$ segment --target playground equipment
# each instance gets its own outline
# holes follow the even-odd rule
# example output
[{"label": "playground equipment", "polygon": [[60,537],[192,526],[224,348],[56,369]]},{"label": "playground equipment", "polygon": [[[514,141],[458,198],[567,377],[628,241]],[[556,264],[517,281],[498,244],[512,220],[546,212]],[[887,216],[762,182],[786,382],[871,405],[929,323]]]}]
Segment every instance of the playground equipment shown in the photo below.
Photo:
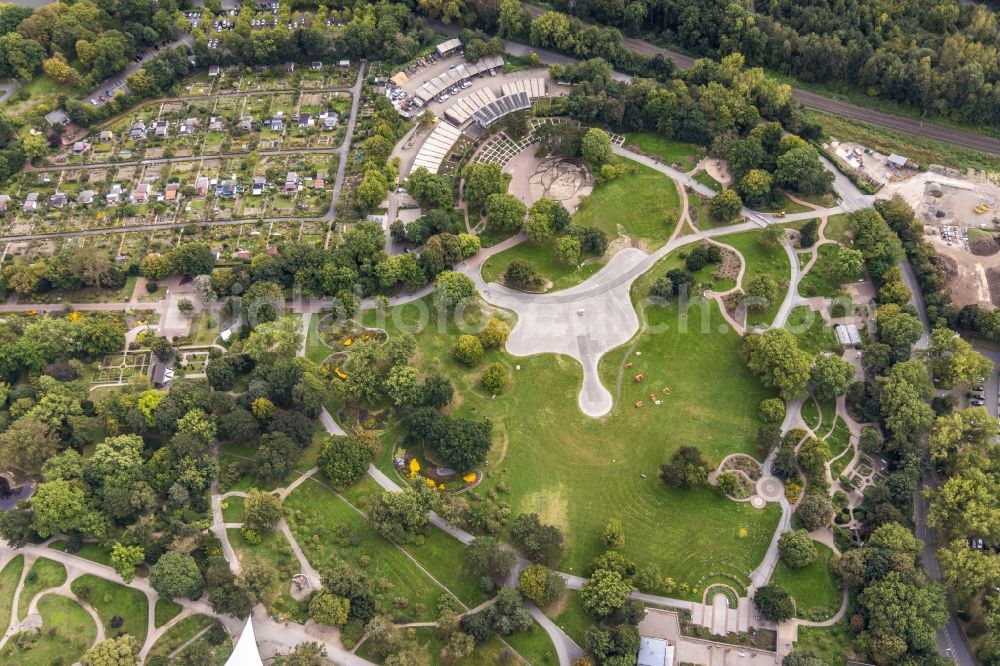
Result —
[{"label": "playground equipment", "polygon": [[644,377],[644,373],[638,373],[634,378],[634,382],[639,382],[643,381]]},{"label": "playground equipment", "polygon": [[635,405],[635,408],[641,408],[643,404],[644,403],[640,400],[641,401],[636,401]]}]

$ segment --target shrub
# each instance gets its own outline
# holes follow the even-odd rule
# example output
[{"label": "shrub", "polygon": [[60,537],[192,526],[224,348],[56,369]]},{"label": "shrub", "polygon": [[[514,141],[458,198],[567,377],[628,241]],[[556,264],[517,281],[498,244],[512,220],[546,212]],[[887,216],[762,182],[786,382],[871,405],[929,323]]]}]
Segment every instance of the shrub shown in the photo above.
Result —
[{"label": "shrub", "polygon": [[800,569],[813,563],[818,558],[818,552],[813,541],[806,530],[800,529],[785,532],[780,536],[778,544],[779,554],[782,562],[794,569]]},{"label": "shrub", "polygon": [[780,423],[784,419],[786,411],[785,403],[779,398],[769,398],[762,401],[759,408],[758,413],[760,420],[765,423],[772,424]]},{"label": "shrub", "polygon": [[483,374],[481,381],[484,388],[489,392],[493,394],[502,394],[506,389],[508,385],[508,374],[506,369],[501,363],[497,362],[487,367]]},{"label": "shrub", "polygon": [[791,618],[795,612],[795,603],[791,596],[786,590],[775,584],[770,584],[757,589],[752,600],[763,616],[775,622],[782,622]]},{"label": "shrub", "polygon": [[484,354],[483,346],[479,338],[473,335],[466,334],[459,337],[458,341],[454,349],[455,358],[462,363],[470,367],[474,367],[482,361]]}]

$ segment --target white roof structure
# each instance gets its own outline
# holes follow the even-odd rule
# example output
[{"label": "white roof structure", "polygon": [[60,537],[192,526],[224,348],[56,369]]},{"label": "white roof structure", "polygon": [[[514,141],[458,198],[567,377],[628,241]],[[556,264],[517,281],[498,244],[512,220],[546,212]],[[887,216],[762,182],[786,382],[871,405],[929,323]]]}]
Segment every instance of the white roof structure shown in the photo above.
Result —
[{"label": "white roof structure", "polygon": [[526,92],[531,99],[541,98],[546,96],[546,90],[544,78],[539,77],[528,79],[518,79],[505,82],[501,85],[502,96],[512,95],[518,92]]},{"label": "white roof structure", "polygon": [[243,631],[232,653],[224,666],[264,666],[259,653],[252,624],[252,617],[249,616]]},{"label": "white roof structure", "polygon": [[431,173],[436,174],[440,168],[443,161],[461,135],[461,130],[447,123],[438,123],[418,152],[411,168],[411,172],[423,166]]},{"label": "white roof structure", "polygon": [[439,55],[443,55],[449,52],[457,49],[461,47],[461,41],[457,38],[452,38],[441,43],[436,46],[436,50]]},{"label": "white roof structure", "polygon": [[673,663],[673,657],[674,647],[669,644],[666,640],[662,639],[647,637],[644,636],[640,638],[640,647],[637,660],[637,666],[671,666]]},{"label": "white roof structure", "polygon": [[425,82],[414,93],[415,97],[426,103],[455,84],[493,68],[503,67],[504,59],[498,55],[484,57],[475,63],[462,63]]},{"label": "white roof structure", "polygon": [[834,329],[839,342],[844,346],[859,346],[861,343],[861,338],[856,324],[850,323],[845,325],[837,325]]},{"label": "white roof structure", "polygon": [[516,111],[529,109],[531,105],[529,97],[526,92],[521,91],[501,97],[492,102],[475,112],[474,117],[475,121],[484,129],[495,123],[504,116],[508,114]]},{"label": "white roof structure", "polygon": [[453,104],[445,110],[445,116],[448,121],[460,126],[472,117],[473,114],[487,104],[495,100],[496,96],[492,89],[488,88],[483,88],[472,92],[466,96],[459,99]]},{"label": "white roof structure", "polygon": [[905,167],[908,161],[906,157],[893,153],[888,157],[887,161],[891,164],[898,167]]}]

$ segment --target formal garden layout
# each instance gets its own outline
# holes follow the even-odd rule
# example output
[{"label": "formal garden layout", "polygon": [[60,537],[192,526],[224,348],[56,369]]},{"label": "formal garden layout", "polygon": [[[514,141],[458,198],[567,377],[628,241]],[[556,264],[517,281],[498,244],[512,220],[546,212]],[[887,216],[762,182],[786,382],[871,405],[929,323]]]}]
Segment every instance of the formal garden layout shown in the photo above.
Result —
[{"label": "formal garden layout", "polygon": [[[184,666],[257,664],[628,666],[661,664],[972,664],[1000,660],[1000,531],[995,358],[1000,320],[991,305],[951,302],[953,271],[924,237],[929,196],[925,183],[962,175],[866,148],[867,130],[807,112],[788,87],[736,53],[688,63],[629,50],[595,2],[574,11],[597,24],[503,0],[491,16],[482,3],[348,4],[131,2],[113,11],[99,0],[0,11],[0,138],[0,665]],[[949,148],[944,165],[992,168],[992,160]],[[968,237],[989,244],[985,222]]]}]

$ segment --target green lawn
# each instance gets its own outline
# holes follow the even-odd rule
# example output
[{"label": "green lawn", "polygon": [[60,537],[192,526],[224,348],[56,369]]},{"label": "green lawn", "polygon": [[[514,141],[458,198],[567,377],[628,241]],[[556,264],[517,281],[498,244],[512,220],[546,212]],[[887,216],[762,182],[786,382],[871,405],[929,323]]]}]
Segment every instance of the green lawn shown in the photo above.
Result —
[{"label": "green lawn", "polygon": [[779,585],[785,589],[795,598],[797,609],[797,617],[821,621],[833,616],[841,606],[842,593],[829,567],[832,549],[818,542],[813,542],[820,556],[813,563],[799,570],[794,570],[780,562],[772,575],[771,582]]},{"label": "green lawn", "polygon": [[604,258],[587,258],[581,267],[564,265],[555,259],[552,242],[537,244],[525,242],[490,257],[481,266],[481,275],[486,282],[495,282],[506,270],[509,264],[516,259],[526,260],[541,274],[553,284],[548,291],[556,291],[580,284],[601,269],[604,264]]},{"label": "green lawn", "polygon": [[626,173],[615,180],[599,184],[590,195],[584,199],[573,217],[575,223],[602,229],[612,240],[621,235],[628,235],[646,243],[649,250],[656,249],[670,237],[678,220],[680,211],[680,199],[675,183],[667,176],[655,170],[624,159]]},{"label": "green lawn", "polygon": [[0,572],[0,626],[8,626],[10,619],[10,613],[12,609],[13,598],[24,567],[24,559],[23,555],[17,555],[6,564]]},{"label": "green lawn", "polygon": [[228,539],[241,563],[256,559],[265,561],[273,567],[277,573],[274,584],[269,593],[265,595],[264,604],[275,616],[287,615],[300,622],[305,622],[305,607],[290,597],[290,587],[292,576],[300,571],[300,566],[283,534],[279,531],[261,534],[261,543],[254,545],[248,544],[240,529],[227,529]]},{"label": "green lawn", "polygon": [[586,633],[589,628],[594,626],[595,622],[593,618],[584,607],[578,592],[570,590],[565,593],[565,601],[561,606],[557,604],[557,608],[546,608],[542,610],[551,619],[571,638],[581,646],[585,644]]},{"label": "green lawn", "polygon": [[[111,558],[110,553],[98,544],[93,542],[84,542],[79,550],[70,553],[74,555],[107,566],[111,566]],[[57,540],[49,544],[49,548],[63,552],[67,542],[63,540]]]},{"label": "green lawn", "polygon": [[819,427],[821,415],[815,399],[811,395],[806,397],[800,410],[800,414],[804,423],[811,429],[815,430]]},{"label": "green lawn", "polygon": [[[95,609],[102,621],[107,635],[112,636],[119,632],[133,634],[140,645],[144,643],[148,628],[148,601],[145,595],[138,590],[121,585],[90,575],[84,575],[72,580],[71,589],[77,597],[89,603]],[[124,620],[123,624],[117,628],[112,626],[112,619],[117,616]]]},{"label": "green lawn", "polygon": [[625,138],[625,146],[636,145],[642,153],[659,157],[668,164],[680,162],[686,170],[695,164],[705,153],[705,149],[698,145],[671,140],[659,134],[652,132],[638,132],[627,134]]},{"label": "green lawn", "polygon": [[333,351],[319,338],[318,327],[320,320],[324,317],[326,313],[318,313],[311,316],[309,328],[307,332],[306,345],[306,357],[310,360],[316,363],[322,363]]},{"label": "green lawn", "polygon": [[[853,657],[851,647],[854,637],[845,619],[841,621],[830,627],[799,627],[796,648],[800,650],[815,650],[820,656],[823,663],[833,665],[843,665],[847,663],[848,659]],[[861,661],[867,661],[864,657]]]},{"label": "green lawn", "polygon": [[838,251],[838,246],[833,244],[824,244],[817,249],[818,255],[816,262],[809,271],[803,277],[799,285],[799,293],[804,297],[809,298],[815,296],[820,296],[831,298],[835,296],[840,289],[841,284],[839,279],[835,277],[833,269]]},{"label": "green lawn", "polygon": [[832,327],[824,325],[821,314],[806,306],[796,306],[790,312],[785,327],[795,335],[801,348],[815,354],[822,351],[829,351],[834,348],[836,340]]},{"label": "green lawn", "polygon": [[807,212],[814,209],[792,201],[785,192],[781,192],[779,198],[766,206],[757,209],[765,212],[779,212],[783,211],[788,214]]},{"label": "green lawn", "polygon": [[30,649],[19,651],[9,642],[0,655],[0,666],[51,666],[55,664],[70,664],[80,659],[96,638],[96,628],[90,615],[76,602],[63,596],[48,594],[39,599],[38,608],[43,621],[43,633]]},{"label": "green lawn", "polygon": [[222,501],[223,506],[222,510],[224,523],[240,523],[244,521],[244,506],[245,498],[241,496],[231,496]]},{"label": "green lawn", "polygon": [[473,607],[486,600],[486,595],[480,590],[478,578],[465,570],[465,546],[455,539],[436,527],[430,527],[423,544],[407,544],[404,549],[417,560],[438,580],[458,596],[466,605]]},{"label": "green lawn", "polygon": [[[600,365],[603,381],[618,398],[616,407],[601,421],[582,416],[576,404],[583,371],[575,361],[549,354],[513,359],[501,351],[489,351],[482,365],[501,359],[522,368],[514,371],[510,390],[494,400],[477,386],[482,368],[467,369],[454,362],[449,351],[459,333],[454,321],[439,330],[437,322],[416,334],[417,352],[412,364],[422,372],[440,371],[451,379],[462,401],[451,409],[456,416],[491,416],[496,443],[488,456],[491,475],[484,483],[484,491],[501,479],[508,486],[512,515],[531,511],[568,532],[568,549],[562,570],[580,573],[603,548],[599,536],[610,518],[621,518],[626,534],[626,556],[657,566],[680,582],[694,585],[706,573],[725,571],[742,578],[760,563],[780,514],[775,505],[761,511],[723,499],[710,490],[682,491],[668,489],[658,480],[657,469],[679,445],[691,443],[700,446],[714,462],[734,451],[754,453],[753,435],[758,424],[756,410],[761,400],[770,395],[747,371],[739,356],[739,338],[723,321],[713,303],[692,307],[686,319],[680,319],[674,307],[647,311],[651,323],[669,323],[670,329],[658,334],[640,333],[632,343],[609,354]],[[404,306],[385,323],[392,335],[398,326],[411,326],[418,315],[417,308]],[[644,297],[652,278],[666,270],[660,266],[637,282],[632,300]],[[667,386],[673,390],[660,407],[651,405],[647,394]],[[636,366],[618,381],[619,367],[628,360]],[[646,372],[646,382],[636,386],[631,374]],[[642,398],[647,404],[640,410],[632,404]],[[739,538],[740,527],[747,529],[747,538]],[[643,355],[633,357],[633,347]]]},{"label": "green lawn", "polygon": [[824,232],[824,237],[849,245],[854,233],[854,226],[847,214],[842,213],[829,217]]},{"label": "green lawn", "polygon": [[[428,577],[398,548],[371,530],[364,517],[326,488],[314,482],[306,482],[298,487],[285,501],[285,512],[290,527],[309,561],[317,568],[341,558],[365,570],[371,580],[378,583],[376,593],[380,610],[410,621],[428,620],[436,617],[436,603],[444,591]],[[405,606],[394,613],[393,602],[398,598],[405,600]]]},{"label": "green lawn", "polygon": [[757,231],[746,232],[718,237],[717,241],[731,246],[742,254],[746,263],[746,268],[743,278],[744,288],[756,275],[769,274],[777,281],[780,287],[778,295],[767,309],[748,312],[747,325],[751,327],[759,324],[770,325],[778,311],[786,293],[791,271],[788,255],[780,244],[770,244],[765,241],[762,234]]},{"label": "green lawn", "polygon": [[43,590],[62,585],[67,577],[66,568],[60,563],[44,558],[39,558],[32,566],[27,575],[19,598],[18,613],[18,619],[23,619],[27,614],[29,605],[34,596]]},{"label": "green lawn", "polygon": [[155,627],[159,628],[168,622],[179,613],[183,609],[180,605],[170,600],[159,598],[156,602],[154,609],[154,619]]},{"label": "green lawn", "polygon": [[553,644],[547,633],[534,621],[528,631],[514,634],[505,638],[508,644],[531,664],[543,665],[548,664],[558,664],[558,659]]},{"label": "green lawn", "polygon": [[214,619],[204,615],[196,614],[185,618],[169,629],[153,646],[149,654],[150,659],[157,656],[166,656],[188,641],[201,631],[215,623]]},{"label": "green lawn", "polygon": [[720,192],[724,189],[721,183],[715,179],[706,171],[701,170],[697,172],[693,177],[694,180],[708,187],[716,192]]}]

